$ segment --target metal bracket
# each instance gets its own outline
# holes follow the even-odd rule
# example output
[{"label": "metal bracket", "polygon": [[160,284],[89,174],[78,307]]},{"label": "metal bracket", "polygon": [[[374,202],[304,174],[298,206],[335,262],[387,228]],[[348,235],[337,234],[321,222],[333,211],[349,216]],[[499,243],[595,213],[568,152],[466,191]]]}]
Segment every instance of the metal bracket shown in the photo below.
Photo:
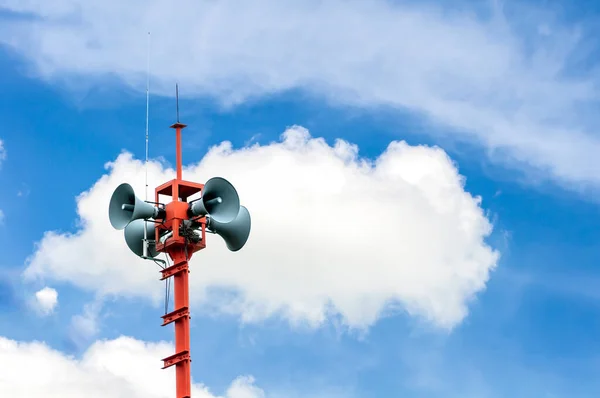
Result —
[{"label": "metal bracket", "polygon": [[189,311],[188,307],[183,307],[179,309],[178,309],[167,314],[161,317],[163,320],[163,324],[160,326],[165,326],[177,320],[178,319],[188,316],[189,318]]},{"label": "metal bracket", "polygon": [[165,260],[160,259],[151,257],[147,257],[141,256],[142,259],[154,261],[162,264],[165,265],[167,264]]},{"label": "metal bracket", "polygon": [[162,369],[165,369],[169,367],[177,364],[183,361],[189,360],[191,362],[189,351],[182,351],[182,352],[175,354],[163,359],[164,365]]},{"label": "metal bracket", "polygon": [[182,261],[160,271],[162,274],[162,276],[160,280],[164,280],[180,272],[185,271],[189,271],[188,261]]}]

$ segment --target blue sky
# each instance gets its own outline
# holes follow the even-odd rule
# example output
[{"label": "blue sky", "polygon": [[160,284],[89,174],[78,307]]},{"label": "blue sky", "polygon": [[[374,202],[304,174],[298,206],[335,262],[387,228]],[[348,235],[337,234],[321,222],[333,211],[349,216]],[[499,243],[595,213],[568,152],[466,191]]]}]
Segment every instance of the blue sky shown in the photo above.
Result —
[{"label": "blue sky", "polygon": [[[118,231],[94,229],[106,221],[106,195],[128,176],[141,185],[139,168],[132,159],[116,160],[123,151],[144,159],[145,100],[144,87],[146,30],[152,32],[150,146],[154,175],[162,183],[174,162],[174,135],[168,127],[175,119],[174,83],[179,80],[181,120],[190,126],[183,133],[183,157],[188,176],[221,173],[234,181],[254,217],[255,245],[234,259],[215,241],[213,253],[199,253],[191,267],[226,268],[230,262],[238,274],[210,270],[197,287],[208,295],[193,303],[192,338],[193,378],[219,397],[242,397],[269,397],[597,397],[600,393],[596,372],[600,363],[599,229],[597,161],[597,42],[592,25],[598,13],[591,1],[568,5],[549,2],[478,4],[476,9],[457,3],[374,2],[370,5],[332,1],[313,9],[293,3],[288,12],[267,1],[238,7],[229,3],[183,2],[187,24],[198,18],[196,30],[185,31],[159,3],[151,2],[138,24],[122,28],[110,17],[136,15],[132,5],[115,12],[116,1],[88,6],[72,1],[18,3],[0,0],[0,120],[5,159],[0,162],[0,208],[4,215],[0,228],[0,268],[7,277],[0,285],[0,350],[7,349],[6,341],[42,341],[62,357],[84,358],[98,342],[126,336],[148,343],[172,340],[172,328],[160,328],[161,305],[151,300],[163,290],[152,264],[127,268],[134,255],[110,249],[125,244]],[[374,194],[345,195],[340,208],[353,210],[367,236],[361,246],[334,238],[349,236],[346,226],[327,218],[330,180],[315,178],[315,187],[288,188],[281,175],[314,176],[305,161],[275,174],[237,174],[239,169],[253,169],[265,157],[314,151],[315,165],[321,160],[320,146],[285,146],[283,132],[300,125],[332,148],[338,138],[359,146],[359,158],[374,161],[396,140],[410,145],[397,159],[407,180],[430,164],[442,171],[416,188],[447,187],[449,195],[481,197],[481,205],[457,204],[449,214],[418,206],[424,200],[380,177],[381,203]],[[0,389],[31,397],[78,396],[78,382],[43,389],[43,381],[59,372],[44,350],[32,350],[30,360],[39,363],[40,390],[27,390],[25,378],[0,379]],[[331,240],[294,241],[299,215],[331,235]],[[46,286],[58,291],[58,304],[44,314],[34,294]],[[285,237],[296,250],[269,252],[268,232]],[[237,377],[252,374],[247,395],[228,389]],[[136,394],[142,394],[137,379],[128,379],[109,367],[108,372]],[[461,222],[469,223],[474,238],[449,242]],[[369,274],[371,268],[399,278],[397,290]],[[400,240],[418,229],[432,240],[411,240],[408,258]],[[232,155],[204,156],[224,141],[232,142]],[[311,289],[310,275],[333,274],[322,287]],[[123,281],[133,275],[151,281],[129,289]],[[423,270],[420,288],[400,282]],[[222,292],[245,298],[238,308],[221,296]],[[3,372],[17,375],[27,367],[0,365]],[[322,295],[333,308],[319,319]],[[119,287],[115,294],[103,294],[112,277]],[[345,167],[322,175],[355,176]],[[441,148],[454,163],[441,161],[433,146]],[[75,362],[91,379],[105,377]],[[287,285],[294,266],[301,281]],[[488,234],[481,231],[487,217],[494,229]],[[465,178],[464,188],[453,179],[455,171]],[[116,264],[112,275],[101,270],[108,263]],[[160,373],[160,354],[150,364]],[[37,269],[37,278],[27,277],[27,269]],[[263,38],[271,35],[283,36],[282,42]],[[373,301],[376,310],[356,304]],[[494,262],[485,248],[500,254]],[[48,239],[46,232],[55,230],[56,240]],[[76,199],[87,190],[89,201]],[[172,374],[163,382],[169,392]],[[309,259],[312,271],[301,271]],[[462,261],[478,265],[462,269]],[[108,183],[95,185],[104,174]]]}]

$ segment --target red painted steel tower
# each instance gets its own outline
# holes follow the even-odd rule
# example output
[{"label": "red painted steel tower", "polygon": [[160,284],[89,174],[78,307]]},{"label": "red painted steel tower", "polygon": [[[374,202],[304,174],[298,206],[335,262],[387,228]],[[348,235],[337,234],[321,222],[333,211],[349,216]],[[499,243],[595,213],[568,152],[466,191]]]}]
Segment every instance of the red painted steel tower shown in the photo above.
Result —
[{"label": "red painted steel tower", "polygon": [[[201,225],[201,239],[196,243],[190,242],[187,237],[182,237],[179,232],[183,221],[188,219],[188,212],[189,206],[186,199],[202,190],[205,185],[182,180],[181,130],[187,125],[177,122],[170,127],[175,129],[176,139],[176,179],[167,182],[156,188],[155,193],[155,200],[158,204],[161,195],[169,196],[173,199],[165,208],[165,216],[163,224],[158,224],[155,230],[156,251],[168,253],[174,265],[162,270],[162,280],[172,277],[174,281],[174,311],[163,316],[163,326],[175,322],[175,354],[163,359],[164,363],[163,369],[174,365],[176,369],[176,398],[191,398],[191,377],[189,293],[189,267],[188,263],[193,253],[205,248],[206,224],[204,216],[197,220]],[[168,231],[174,234],[161,244],[159,240],[162,231]]]},{"label": "red painted steel tower", "polygon": [[[186,125],[178,122],[170,126],[175,130],[176,140],[176,178],[161,185],[155,189],[155,202],[145,202],[136,197],[132,187],[126,183],[120,185],[113,193],[109,206],[109,219],[115,229],[124,229],[126,243],[134,253],[144,259],[158,261],[154,258],[161,253],[165,253],[172,261],[172,265],[162,269],[161,281],[173,277],[174,295],[174,310],[163,316],[162,327],[174,322],[175,332],[175,354],[163,359],[165,369],[174,365],[176,369],[176,398],[191,398],[190,321],[189,302],[189,261],[194,253],[206,247],[206,233],[210,232],[221,236],[230,251],[238,251],[244,246],[249,236],[251,223],[249,212],[244,206],[240,206],[238,194],[234,187],[226,180],[220,177],[211,178],[204,184],[182,180],[181,132]],[[170,197],[168,204],[164,205],[160,201],[165,197]],[[188,200],[195,194],[201,194],[200,199]]]}]

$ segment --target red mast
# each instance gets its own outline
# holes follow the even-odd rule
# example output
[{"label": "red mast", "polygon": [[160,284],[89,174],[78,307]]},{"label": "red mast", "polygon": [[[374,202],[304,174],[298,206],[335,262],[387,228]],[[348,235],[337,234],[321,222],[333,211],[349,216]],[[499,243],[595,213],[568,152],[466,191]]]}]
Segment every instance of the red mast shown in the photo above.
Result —
[{"label": "red mast", "polygon": [[[170,127],[175,129],[176,141],[176,178],[161,185],[155,189],[155,202],[143,201],[137,198],[131,185],[124,183],[118,186],[113,193],[109,205],[109,221],[116,230],[124,230],[125,241],[134,254],[144,259],[165,262],[154,258],[162,251],[172,260],[172,264],[161,270],[162,275],[161,280],[173,278],[174,292],[174,310],[163,316],[162,327],[174,322],[175,330],[175,354],[163,359],[164,364],[163,369],[172,366],[176,366],[176,398],[191,398],[190,316],[189,309],[189,261],[194,253],[206,247],[206,235],[207,229],[223,238],[229,250],[233,252],[240,250],[245,244],[250,234],[251,224],[250,214],[246,208],[240,205],[238,194],[234,187],[226,180],[220,177],[211,178],[204,184],[185,181],[182,177],[181,131],[186,125],[179,122],[178,101],[177,102],[177,122]],[[200,193],[202,198],[188,202],[189,197]],[[162,205],[165,196],[170,198],[167,205]],[[153,234],[155,239],[146,239]]]},{"label": "red mast", "polygon": [[[181,131],[186,125],[178,122],[169,127],[176,129],[176,156],[177,178],[157,187],[155,191],[155,200],[158,204],[161,195],[170,196],[172,200],[165,208],[166,216],[162,224],[158,224],[155,230],[156,251],[167,253],[174,264],[162,270],[162,280],[172,277],[174,281],[174,311],[163,316],[163,327],[173,322],[175,326],[175,354],[164,359],[164,369],[174,365],[176,369],[176,398],[191,398],[191,378],[189,294],[189,261],[192,255],[197,251],[205,248],[206,218],[203,216],[194,221],[201,223],[202,238],[197,242],[190,241],[186,235],[182,235],[182,222],[189,219],[187,198],[201,191],[205,185],[182,180]],[[172,231],[172,236],[168,237],[164,242],[160,242],[159,237],[166,230]]]}]

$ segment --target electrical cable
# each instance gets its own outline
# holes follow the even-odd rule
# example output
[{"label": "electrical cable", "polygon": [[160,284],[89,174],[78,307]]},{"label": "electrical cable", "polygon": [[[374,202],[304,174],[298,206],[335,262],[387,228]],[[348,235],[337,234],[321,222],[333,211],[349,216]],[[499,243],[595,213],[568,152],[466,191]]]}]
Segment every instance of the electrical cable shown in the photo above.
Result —
[{"label": "electrical cable", "polygon": [[[171,284],[170,281],[170,277],[165,280],[165,316],[168,312],[168,308],[170,299],[170,288]],[[165,259],[166,257],[168,267],[170,267],[169,256],[165,253]]]},{"label": "electrical cable", "polygon": [[169,293],[170,283],[169,285],[170,278],[166,278],[168,279],[165,282],[165,316],[168,312],[169,297]]},{"label": "electrical cable", "polygon": [[[196,243],[200,238],[194,233],[194,229],[190,226],[182,225],[180,229],[180,236],[184,238],[185,241],[184,248],[186,262],[190,261],[189,260],[188,244],[192,243]],[[165,282],[165,314],[167,314],[170,300],[171,282],[170,278],[167,278]],[[169,268],[170,266],[169,257],[166,255],[166,263]],[[165,240],[164,244],[172,237],[172,235]]]}]

